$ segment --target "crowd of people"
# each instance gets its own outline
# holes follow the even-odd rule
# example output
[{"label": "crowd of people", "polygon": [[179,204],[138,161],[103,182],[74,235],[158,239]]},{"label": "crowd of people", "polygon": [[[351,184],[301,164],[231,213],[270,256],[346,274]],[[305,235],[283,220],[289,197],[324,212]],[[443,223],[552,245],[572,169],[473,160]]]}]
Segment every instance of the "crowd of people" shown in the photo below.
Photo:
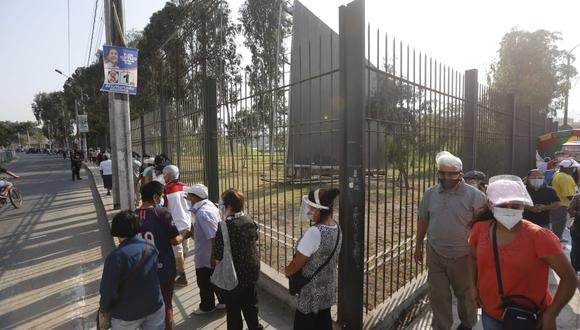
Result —
[{"label": "crowd of people", "polygon": [[[179,168],[165,155],[145,156],[139,166],[135,162],[136,190],[141,198],[136,211],[121,211],[112,220],[111,235],[119,237],[120,245],[106,258],[100,290],[101,294],[100,310],[111,315],[113,329],[171,329],[173,322],[172,298],[175,286],[189,286],[185,265],[189,254],[189,238],[193,239],[195,246],[193,253],[196,283],[199,290],[200,302],[191,312],[194,316],[225,309],[228,329],[243,329],[243,319],[250,330],[263,329],[258,316],[258,295],[256,286],[260,273],[260,261],[257,244],[258,238],[258,226],[250,216],[244,212],[245,197],[242,191],[232,188],[222,192],[218,206],[209,199],[208,188],[202,184],[187,185],[180,180]],[[334,201],[339,193],[337,189],[318,189],[303,197],[303,218],[315,223],[298,243],[295,257],[285,270],[288,277],[300,271],[313,279],[300,290],[295,318],[295,329],[331,329],[330,307],[336,303],[336,271],[340,246],[340,229],[332,217]],[[215,284],[214,271],[221,262],[231,262],[235,271],[236,283],[232,288],[224,289]],[[108,156],[104,154],[99,164],[108,193],[110,192],[110,168]],[[140,306],[147,302],[147,308],[135,308],[137,300]],[[320,266],[330,257],[329,265]]]},{"label": "crowd of people", "polygon": [[[543,169],[531,169],[524,179],[511,175],[500,175],[490,178],[487,183],[485,173],[474,171],[464,173],[461,159],[447,152],[441,152],[436,157],[439,183],[425,192],[420,204],[416,240],[415,261],[423,263],[425,245],[428,274],[428,293],[433,314],[432,325],[434,329],[452,329],[454,322],[452,310],[452,290],[457,299],[457,308],[460,324],[456,329],[472,329],[477,322],[477,309],[482,308],[482,325],[485,330],[506,329],[556,329],[556,318],[574,294],[578,280],[577,273],[580,269],[578,262],[578,242],[575,219],[570,229],[572,238],[571,262],[565,255],[561,244],[567,243],[562,234],[572,218],[580,217],[580,197],[577,193],[578,181],[572,177],[580,166],[573,158],[562,159],[554,166],[558,169],[548,181]],[[548,281],[550,268],[560,278],[555,295],[551,294]]]},{"label": "crowd of people", "polygon": [[[572,239],[571,263],[565,255],[561,244],[566,243],[563,234],[571,219],[580,218],[580,196],[574,174],[580,166],[574,159],[561,159],[555,172],[548,179],[544,169],[531,169],[523,179],[508,174],[487,178],[485,173],[473,170],[464,173],[461,159],[447,152],[437,154],[438,184],[425,191],[419,206],[415,262],[423,263],[425,246],[428,274],[428,292],[433,313],[432,328],[451,329],[454,324],[451,289],[456,297],[460,324],[456,329],[472,329],[477,322],[477,310],[481,307],[483,329],[509,329],[531,324],[546,329],[555,329],[557,316],[574,294],[580,269],[579,243],[580,231],[575,220],[570,228]],[[256,286],[260,273],[260,262],[257,245],[258,227],[250,215],[244,212],[245,196],[239,189],[231,188],[222,193],[218,205],[209,200],[208,188],[202,184],[188,185],[181,181],[179,169],[166,155],[146,156],[133,164],[139,204],[136,210],[119,212],[113,219],[111,234],[120,238],[121,244],[106,258],[101,285],[101,310],[111,314],[113,328],[171,329],[173,322],[172,298],[175,286],[189,286],[185,265],[189,254],[189,238],[193,239],[196,284],[199,290],[200,302],[191,312],[194,317],[225,308],[228,329],[243,329],[243,319],[249,329],[262,329],[258,315],[258,297]],[[307,280],[299,287],[294,321],[294,329],[332,329],[331,307],[337,301],[337,269],[342,239],[341,229],[333,217],[333,206],[340,192],[336,189],[316,189],[301,198],[300,218],[312,225],[297,242],[293,259],[283,270],[290,279],[299,276]],[[235,271],[235,284],[229,288],[220,287],[215,278],[223,275],[215,270],[229,262]],[[548,280],[550,268],[561,278],[555,294],[550,293]],[[108,155],[103,155],[99,166],[104,177],[110,175]],[[105,186],[110,192],[110,178]],[[146,303],[148,308],[134,308]]]}]

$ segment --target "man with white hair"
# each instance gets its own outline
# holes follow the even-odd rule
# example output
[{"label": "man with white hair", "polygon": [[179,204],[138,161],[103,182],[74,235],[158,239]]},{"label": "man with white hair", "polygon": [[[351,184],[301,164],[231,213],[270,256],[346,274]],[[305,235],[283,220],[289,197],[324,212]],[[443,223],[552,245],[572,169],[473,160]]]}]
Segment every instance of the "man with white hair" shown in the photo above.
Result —
[{"label": "man with white hair", "polygon": [[427,252],[428,283],[430,302],[433,312],[432,328],[439,330],[448,330],[452,328],[453,322],[451,286],[456,297],[458,312],[461,323],[457,329],[471,329],[477,322],[477,307],[470,301],[468,296],[470,283],[468,268],[468,261],[470,249],[468,243],[470,228],[476,213],[484,207],[486,203],[485,195],[476,188],[467,184],[463,181],[462,160],[446,151],[442,151],[436,155],[439,184],[430,188],[425,192],[419,208],[415,257],[417,263],[423,263],[423,241],[426,235],[428,239],[426,246]]},{"label": "man with white hair", "polygon": [[[179,181],[179,170],[177,166],[173,165],[168,165],[163,168],[163,176],[166,183],[165,190],[165,202],[164,206],[168,208],[172,215],[174,223],[180,234],[184,237],[191,236],[187,233],[191,230],[191,217],[187,202],[183,197],[183,191],[186,186],[184,183]],[[185,261],[189,248],[189,239],[184,239],[181,244],[174,246],[174,251],[178,273],[178,276],[175,281],[175,285],[179,285],[184,286],[188,284],[185,272]]]}]

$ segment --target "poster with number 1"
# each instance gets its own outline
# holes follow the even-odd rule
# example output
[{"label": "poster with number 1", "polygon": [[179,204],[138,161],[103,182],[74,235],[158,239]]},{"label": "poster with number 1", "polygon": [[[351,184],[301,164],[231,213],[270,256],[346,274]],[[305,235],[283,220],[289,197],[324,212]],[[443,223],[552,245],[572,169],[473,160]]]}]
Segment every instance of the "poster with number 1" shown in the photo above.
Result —
[{"label": "poster with number 1", "polygon": [[133,48],[127,48],[112,46],[103,46],[104,82],[101,88],[101,91],[136,95],[137,91],[138,50]]}]

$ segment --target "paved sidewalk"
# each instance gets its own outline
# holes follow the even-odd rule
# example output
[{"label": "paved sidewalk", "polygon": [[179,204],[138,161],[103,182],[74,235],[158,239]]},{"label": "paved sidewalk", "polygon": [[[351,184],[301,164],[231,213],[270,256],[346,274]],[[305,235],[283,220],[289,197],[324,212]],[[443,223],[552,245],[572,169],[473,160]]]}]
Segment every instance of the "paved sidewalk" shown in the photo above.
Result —
[{"label": "paved sidewalk", "polygon": [[[557,323],[558,329],[567,330],[571,330],[580,329],[580,291],[577,289],[574,296],[570,302],[562,311],[557,319]],[[432,312],[429,306],[427,306],[420,316],[411,323],[406,329],[409,330],[414,330],[431,329]],[[550,277],[549,282],[552,293],[555,293],[557,286],[559,280],[553,271],[550,271]],[[456,307],[456,301],[454,296],[453,306],[454,318],[455,322],[454,329],[459,325],[458,317]],[[481,322],[481,311],[479,311],[478,320],[479,318],[478,324],[472,329],[479,330],[483,329]],[[571,245],[568,243],[563,246],[566,254],[569,257]],[[570,240],[569,232],[567,229],[564,234],[564,238]]]},{"label": "paved sidewalk", "polygon": [[[193,242],[190,242],[190,249],[189,256],[186,260],[186,273],[188,276],[189,285],[184,287],[176,287],[173,300],[175,329],[226,329],[226,316],[225,311],[218,311],[204,316],[191,315],[194,308],[198,307],[199,301],[199,291],[196,284],[195,267],[193,260]],[[292,329],[293,325],[293,311],[288,308],[280,302],[272,297],[266,291],[258,290],[259,302],[259,314],[260,320],[263,326],[268,329]],[[87,164],[94,176],[105,211],[109,220],[117,211],[113,209],[113,204],[112,197],[106,195],[98,169],[94,164]]]},{"label": "paved sidewalk", "polygon": [[5,166],[22,177],[14,182],[25,198],[21,209],[14,209],[10,204],[0,208],[0,309],[0,329],[87,329],[95,327],[95,313],[98,308],[99,292],[99,282],[102,272],[102,261],[112,248],[112,239],[97,220],[92,193],[85,172],[81,173],[85,180],[72,182],[71,177],[70,162],[53,155],[29,155],[19,154],[20,159]]}]

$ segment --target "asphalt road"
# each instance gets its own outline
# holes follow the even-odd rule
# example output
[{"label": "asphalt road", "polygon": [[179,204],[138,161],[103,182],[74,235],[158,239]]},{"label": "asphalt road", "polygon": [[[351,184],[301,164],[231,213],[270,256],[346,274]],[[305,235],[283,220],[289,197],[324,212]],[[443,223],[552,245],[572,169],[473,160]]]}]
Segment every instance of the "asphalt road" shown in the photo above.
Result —
[{"label": "asphalt road", "polygon": [[96,192],[92,191],[84,169],[81,174],[84,180],[71,181],[70,162],[53,155],[30,155],[18,154],[19,159],[4,166],[22,177],[14,182],[23,195],[24,201],[21,209],[15,209],[9,204],[0,209],[0,329],[25,329],[36,328],[87,329],[95,326],[94,319],[99,297],[98,288],[102,270],[102,259],[114,248],[106,223],[99,222],[93,202]]}]

